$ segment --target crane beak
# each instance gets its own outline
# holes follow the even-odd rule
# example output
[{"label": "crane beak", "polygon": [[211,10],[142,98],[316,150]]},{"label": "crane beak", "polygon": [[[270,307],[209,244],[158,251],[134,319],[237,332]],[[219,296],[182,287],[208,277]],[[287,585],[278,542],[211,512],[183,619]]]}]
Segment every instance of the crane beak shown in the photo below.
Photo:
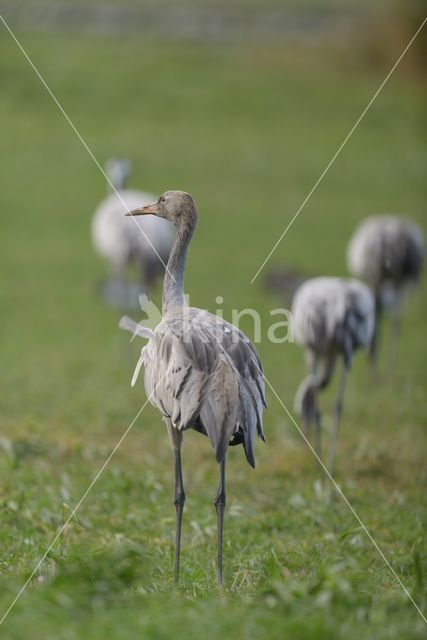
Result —
[{"label": "crane beak", "polygon": [[125,215],[128,216],[151,215],[158,215],[158,202],[151,204],[138,208],[135,209],[126,213]]}]

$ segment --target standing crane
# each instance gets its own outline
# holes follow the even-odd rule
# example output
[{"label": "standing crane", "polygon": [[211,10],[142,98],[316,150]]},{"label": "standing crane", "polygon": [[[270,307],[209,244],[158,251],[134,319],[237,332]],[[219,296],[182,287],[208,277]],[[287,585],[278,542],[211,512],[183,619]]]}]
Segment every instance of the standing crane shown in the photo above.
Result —
[{"label": "standing crane", "polygon": [[152,194],[141,191],[124,189],[130,172],[130,162],[126,159],[110,159],[106,164],[105,169],[113,189],[105,199],[100,203],[95,211],[92,221],[92,238],[95,249],[109,264],[115,280],[119,282],[123,282],[128,265],[133,265],[139,270],[143,291],[149,291],[154,284],[157,277],[164,271],[164,267],[168,259],[174,237],[172,228],[163,220],[155,218],[148,218],[141,221],[131,220],[125,217],[124,213],[142,204],[151,202],[156,198]]},{"label": "standing crane", "polygon": [[315,424],[315,447],[318,457],[322,460],[321,437],[321,416],[318,405],[318,393],[330,384],[338,357],[342,357],[343,365],[335,408],[331,442],[328,461],[329,472],[333,474],[338,432],[342,411],[346,379],[355,351],[360,347],[368,347],[372,338],[374,327],[374,301],[370,289],[361,282],[338,278],[321,277],[308,280],[299,287],[295,295],[292,308],[294,335],[295,341],[305,349],[309,374],[300,384],[295,399],[295,409],[303,420],[306,437],[310,438],[312,425]]},{"label": "standing crane", "polygon": [[[133,216],[152,215],[173,223],[176,229],[176,236],[170,255],[164,278],[162,309],[162,320],[153,331],[147,344],[143,349],[132,380],[135,384],[141,365],[145,368],[145,389],[150,402],[160,410],[167,427],[175,457],[175,487],[174,502],[176,509],[175,554],[175,581],[179,576],[182,515],[185,498],[181,460],[181,450],[184,431],[190,428],[208,437],[220,469],[218,490],[215,501],[218,529],[217,583],[221,586],[223,577],[223,527],[226,499],[225,476],[226,454],[229,445],[242,444],[249,464],[255,468],[254,443],[256,433],[263,440],[262,414],[265,406],[265,390],[261,363],[254,346],[242,332],[221,318],[204,310],[187,306],[184,294],[184,276],[188,248],[198,220],[198,212],[192,196],[182,191],[170,191],[165,193],[153,204],[140,207],[127,214]],[[138,329],[125,317],[120,326],[132,330]],[[140,334],[151,335],[142,328]]]},{"label": "standing crane", "polygon": [[354,276],[364,279],[371,287],[375,300],[375,329],[370,351],[372,362],[375,363],[377,357],[380,319],[385,309],[391,308],[393,312],[393,340],[392,345],[396,348],[400,331],[402,300],[403,295],[408,286],[418,281],[422,268],[424,256],[424,242],[422,230],[414,223],[397,216],[387,215],[368,217],[357,227],[350,240],[347,252],[347,262],[349,270]]}]

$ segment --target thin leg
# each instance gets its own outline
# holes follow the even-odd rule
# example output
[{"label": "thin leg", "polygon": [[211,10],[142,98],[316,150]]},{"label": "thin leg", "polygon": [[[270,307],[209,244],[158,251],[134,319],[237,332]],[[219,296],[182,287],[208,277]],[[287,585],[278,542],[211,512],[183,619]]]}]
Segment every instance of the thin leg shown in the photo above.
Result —
[{"label": "thin leg", "polygon": [[348,365],[344,363],[340,380],[335,410],[332,434],[331,445],[329,455],[328,469],[330,474],[333,475],[334,464],[336,451],[338,432],[342,412],[345,387],[348,370]]},{"label": "thin leg", "polygon": [[336,361],[336,355],[333,351],[324,357],[322,371],[320,375],[316,374],[318,382],[315,397],[315,450],[320,461],[322,461],[322,432],[321,415],[319,407],[319,395],[320,391],[326,388],[329,384],[335,369]]},{"label": "thin leg", "polygon": [[317,405],[317,396],[316,399],[316,407],[315,430],[315,450],[317,455],[320,460],[322,460],[322,456],[321,435],[322,431],[321,426],[321,417],[320,412]]},{"label": "thin leg", "polygon": [[[305,353],[307,370],[310,375],[314,377],[317,373],[319,361],[317,356],[311,349],[307,349]],[[306,417],[303,424],[304,434],[306,438],[309,442],[311,441],[312,429],[312,422],[311,418]],[[317,429],[317,397],[316,399],[316,431]]]},{"label": "thin leg", "polygon": [[378,354],[380,335],[380,328],[382,317],[382,309],[380,292],[378,290],[375,295],[375,314],[374,329],[372,338],[371,343],[369,349],[369,358],[372,372],[375,378],[377,377],[378,371]]},{"label": "thin leg", "polygon": [[303,427],[304,434],[308,442],[310,442],[311,438],[311,422],[309,419],[305,418],[304,420]]},{"label": "thin leg", "polygon": [[223,535],[224,513],[226,503],[225,480],[225,456],[223,460],[220,464],[220,478],[217,495],[215,500],[215,504],[217,516],[218,538],[218,550],[217,573],[217,585],[222,587],[223,577],[223,573],[222,569],[223,563]]},{"label": "thin leg", "polygon": [[181,452],[180,447],[174,450],[175,456],[175,491],[174,502],[176,510],[176,521],[175,544],[175,554],[174,577],[176,584],[179,579],[180,559],[181,537],[181,530],[183,510],[184,509],[185,495],[183,485],[181,457]]},{"label": "thin leg", "polygon": [[389,370],[393,373],[396,363],[398,351],[398,346],[400,338],[401,328],[401,318],[402,316],[401,301],[397,300],[396,306],[393,312],[391,320],[392,320],[390,342],[388,364]]},{"label": "thin leg", "polygon": [[[322,460],[321,433],[321,416],[319,408],[319,394],[316,390],[315,405],[315,441],[314,445],[316,453],[320,460]],[[313,358],[311,368],[311,373],[314,377],[316,375],[318,370],[319,360],[317,356],[313,355]]]},{"label": "thin leg", "polygon": [[175,552],[174,577],[176,584],[179,580],[180,559],[181,537],[181,532],[182,518],[185,500],[185,495],[183,483],[181,457],[181,450],[183,437],[181,431],[177,429],[167,420],[167,425],[169,434],[174,451],[175,463],[175,483],[174,502],[176,510]]}]

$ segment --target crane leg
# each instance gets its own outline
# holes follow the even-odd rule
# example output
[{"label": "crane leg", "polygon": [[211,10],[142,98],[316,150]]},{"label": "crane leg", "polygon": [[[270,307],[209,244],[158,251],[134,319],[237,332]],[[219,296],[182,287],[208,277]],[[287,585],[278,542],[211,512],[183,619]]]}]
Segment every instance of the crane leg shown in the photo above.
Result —
[{"label": "crane leg", "polygon": [[[319,408],[319,394],[320,393],[316,392],[316,396],[315,403],[316,401],[315,414],[315,440],[314,445],[315,451],[320,461],[322,460],[321,434],[322,431],[321,426],[321,416]],[[311,369],[311,373],[314,377],[316,375],[318,370],[319,360],[317,356],[313,355],[313,359]]]},{"label": "crane leg", "polygon": [[[305,353],[307,369],[309,374],[315,376],[317,373],[319,362],[319,358],[314,352],[309,349],[307,349]],[[306,438],[309,442],[311,441],[312,427],[311,420],[306,419],[303,424],[304,430],[304,434]],[[316,442],[318,437],[317,435],[318,425],[318,416],[316,415],[315,423],[316,433]],[[317,397],[316,399],[316,405],[317,403]],[[316,410],[317,413],[317,407]]]},{"label": "crane leg", "polygon": [[306,419],[305,418],[303,425],[303,429],[304,435],[307,441],[310,442],[311,438],[311,424],[310,420]]},{"label": "crane leg", "polygon": [[333,425],[331,443],[329,454],[328,467],[329,473],[333,475],[335,457],[337,444],[338,431],[342,412],[345,387],[348,370],[348,364],[344,363],[339,385],[338,393],[335,408]]},{"label": "crane leg", "polygon": [[389,350],[388,365],[390,371],[393,372],[397,361],[398,348],[401,330],[401,316],[402,318],[401,302],[399,299],[392,315],[391,337]]},{"label": "crane leg", "polygon": [[[321,417],[320,412],[317,406],[316,407],[315,432],[315,451],[320,461],[322,460],[322,455],[321,436],[322,432],[321,423]],[[317,403],[317,398],[316,401]]]},{"label": "crane leg", "polygon": [[185,495],[183,483],[181,456],[181,451],[183,436],[181,431],[176,428],[167,420],[167,425],[169,434],[174,451],[175,465],[175,482],[174,503],[176,510],[175,552],[174,575],[175,584],[179,581],[180,558],[182,518],[185,500]]},{"label": "crane leg", "polygon": [[378,370],[378,353],[380,337],[380,332],[382,317],[382,308],[381,303],[380,294],[378,291],[375,295],[375,319],[373,335],[369,349],[369,359],[372,372],[375,378],[377,376]]},{"label": "crane leg", "polygon": [[225,478],[225,456],[220,465],[220,479],[217,494],[215,501],[215,505],[217,516],[218,538],[218,549],[217,572],[217,585],[222,587],[223,577],[223,534],[224,514],[226,503]]}]

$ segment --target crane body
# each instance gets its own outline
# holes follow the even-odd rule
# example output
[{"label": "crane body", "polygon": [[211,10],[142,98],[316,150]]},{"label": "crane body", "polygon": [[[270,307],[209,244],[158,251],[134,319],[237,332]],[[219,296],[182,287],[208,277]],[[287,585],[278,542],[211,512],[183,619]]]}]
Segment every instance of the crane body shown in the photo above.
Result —
[{"label": "crane body", "polygon": [[[265,390],[261,363],[254,346],[241,331],[221,318],[204,310],[187,306],[184,294],[184,275],[188,248],[198,220],[198,213],[193,198],[185,192],[173,191],[164,193],[154,204],[140,207],[130,212],[131,216],[148,215],[159,216],[176,225],[176,237],[165,272],[163,292],[162,318],[143,350],[135,374],[143,363],[145,388],[150,401],[160,412],[167,426],[175,457],[175,503],[177,518],[175,540],[175,580],[179,576],[181,527],[185,496],[181,460],[181,450],[184,432],[191,429],[205,435],[209,440],[220,468],[220,479],[215,503],[218,526],[217,584],[222,584],[222,558],[223,524],[226,497],[225,488],[225,465],[228,446],[242,444],[249,464],[255,467],[254,442],[257,434],[263,441],[262,413],[265,406]],[[136,326],[124,320],[121,326],[135,332]]]},{"label": "crane body", "polygon": [[341,417],[346,380],[354,354],[361,347],[369,347],[373,335],[374,325],[374,301],[370,289],[364,284],[356,280],[326,277],[309,279],[299,287],[292,304],[294,339],[305,350],[309,373],[299,386],[295,399],[295,409],[303,419],[306,436],[310,438],[312,425],[315,424],[315,445],[318,456],[322,459],[321,440],[321,416],[318,403],[318,393],[328,386],[331,381],[338,358],[342,360],[343,366],[335,408],[333,428],[328,464],[330,473],[332,473],[335,458],[338,430]]}]

